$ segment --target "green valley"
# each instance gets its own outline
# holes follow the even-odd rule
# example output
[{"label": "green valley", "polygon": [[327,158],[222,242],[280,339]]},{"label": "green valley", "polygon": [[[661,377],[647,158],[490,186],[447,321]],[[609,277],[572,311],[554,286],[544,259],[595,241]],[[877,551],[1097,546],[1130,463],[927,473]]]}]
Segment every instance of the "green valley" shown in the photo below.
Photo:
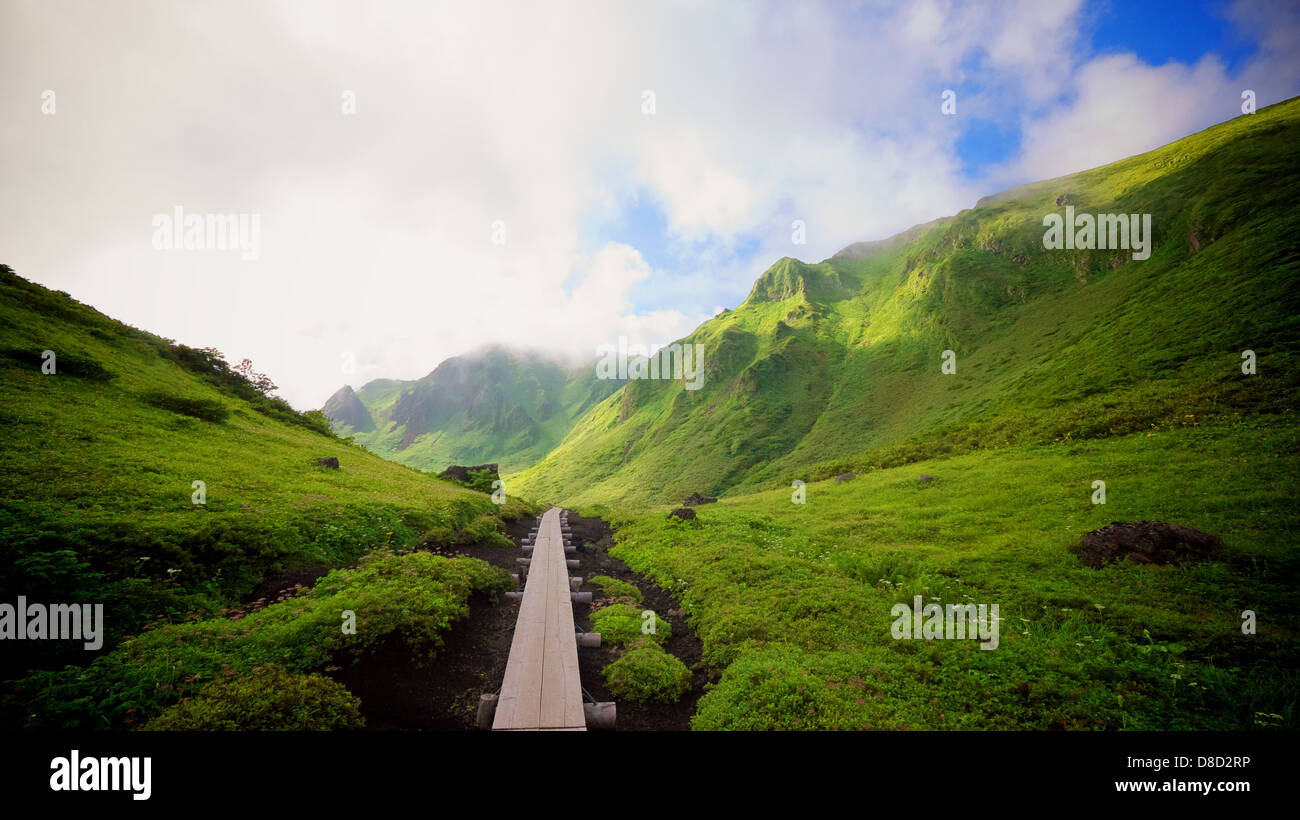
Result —
[{"label": "green valley", "polygon": [[429,472],[439,472],[453,464],[499,463],[502,473],[526,467],[541,459],[559,442],[586,410],[612,393],[622,382],[597,379],[590,367],[575,368],[541,354],[492,346],[446,360],[425,377],[411,382],[387,379],[374,380],[355,391],[349,386],[342,387],[322,408],[336,432],[385,457]]},{"label": "green valley", "polygon": [[[514,477],[512,492],[573,504],[670,502],[691,493],[734,494],[938,456],[1016,444],[1119,436],[1243,413],[1285,419],[1300,385],[1300,227],[1295,204],[1300,196],[1300,101],[1293,100],[1227,122],[1155,151],[1065,178],[1035,183],[985,198],[974,208],[879,242],[859,243],[818,264],[781,259],[759,278],[744,304],[704,324],[684,340],[705,347],[705,384],[694,392],[673,381],[634,380],[594,407],[544,460]],[[1143,262],[1122,251],[1045,251],[1043,216],[1064,210],[1058,200],[1089,212],[1153,214],[1154,250]],[[1244,349],[1259,355],[1259,376],[1245,376],[1241,368]],[[942,373],[945,350],[955,355],[955,374]]]},{"label": "green valley", "polygon": [[[1109,165],[985,197],[973,208],[881,241],[858,243],[815,265],[784,257],[762,274],[741,306],[722,312],[682,340],[704,350],[702,388],[662,379],[609,380],[543,355],[490,346],[446,361],[419,381],[380,380],[339,390],[320,411],[296,412],[248,367],[233,370],[218,351],[193,349],[124,325],[3,269],[0,306],[0,534],[7,552],[0,597],[105,601],[110,626],[104,651],[92,655],[40,645],[7,657],[6,722],[30,728],[359,728],[359,701],[327,672],[398,635],[426,660],[469,612],[469,597],[510,587],[509,574],[478,559],[428,554],[446,547],[508,545],[508,522],[556,503],[614,524],[614,556],[670,594],[679,607],[654,615],[666,640],[682,617],[703,643],[696,671],[710,680],[691,722],[696,729],[1295,729],[1299,684],[1295,486],[1300,486],[1300,450],[1293,404],[1300,382],[1300,98]],[[1113,521],[1170,522],[1216,535],[1223,549],[1180,562],[1081,563],[1080,540]],[[1118,249],[1044,248],[1044,217],[1068,208],[1082,213],[1151,215],[1149,259]],[[997,641],[898,640],[890,612],[915,600],[937,606],[997,604]],[[693,673],[647,641],[608,673],[628,698],[681,698]],[[642,622],[637,586],[598,575],[613,604],[594,617],[629,647]],[[482,493],[429,476],[449,464],[500,463],[512,497],[500,508]],[[249,594],[268,579],[309,568],[315,582],[248,607]],[[353,641],[337,625],[362,612],[371,631]],[[682,515],[668,513],[691,494],[722,497]]]},{"label": "green valley", "polygon": [[[512,491],[614,520],[618,556],[677,595],[717,680],[701,700],[692,725],[700,729],[1295,729],[1300,681],[1296,487],[1300,485],[1300,447],[1294,410],[1300,368],[1300,99],[1293,99],[1108,166],[987,196],[974,208],[883,241],[859,243],[816,265],[783,258],[759,278],[745,303],[700,326],[686,341],[705,346],[707,380],[698,392],[671,381],[633,380],[592,409],[545,459],[513,478]],[[1084,567],[1076,554],[1083,536],[1114,521],[1151,520],[1193,527],[1222,537],[1224,549],[1205,561]],[[1155,242],[1149,260],[1121,250],[1045,250],[1043,218],[1069,206],[1092,213],[1151,214]],[[918,597],[928,604],[1001,604],[1001,643],[990,652],[969,641],[895,640],[890,611]],[[667,513],[691,492],[723,497],[682,520]]]}]

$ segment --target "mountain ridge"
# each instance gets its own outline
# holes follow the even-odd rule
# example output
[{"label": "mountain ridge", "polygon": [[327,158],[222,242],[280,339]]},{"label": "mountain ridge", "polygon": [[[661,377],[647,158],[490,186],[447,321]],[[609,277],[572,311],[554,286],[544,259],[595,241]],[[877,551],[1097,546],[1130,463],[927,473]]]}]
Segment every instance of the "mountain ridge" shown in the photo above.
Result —
[{"label": "mountain ridge", "polygon": [[[681,341],[706,345],[708,383],[696,392],[670,382],[632,381],[593,407],[545,459],[516,476],[514,488],[528,497],[574,505],[589,503],[666,503],[691,492],[730,494],[947,453],[1014,443],[1131,434],[1202,413],[1289,412],[1288,391],[1296,387],[1296,282],[1300,243],[1294,204],[1300,189],[1300,101],[1294,99],[1219,124],[1160,148],[1079,173],[1024,184],[980,200],[984,204],[912,228],[882,240],[853,244],[815,265],[784,257],[762,274],[741,306],[707,321]],[[1061,212],[1065,202],[1086,213],[1152,213],[1153,255],[1141,261],[1118,249],[1047,250],[1043,245],[1045,214]],[[1241,380],[1240,353],[1268,340],[1271,380]],[[942,373],[942,354],[955,357],[956,374]]]}]

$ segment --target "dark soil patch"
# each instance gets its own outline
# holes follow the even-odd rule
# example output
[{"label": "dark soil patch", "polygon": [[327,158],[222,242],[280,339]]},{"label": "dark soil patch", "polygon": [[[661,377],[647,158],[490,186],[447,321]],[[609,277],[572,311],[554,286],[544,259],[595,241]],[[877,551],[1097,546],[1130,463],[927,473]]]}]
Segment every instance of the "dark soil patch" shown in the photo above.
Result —
[{"label": "dark soil patch", "polygon": [[455,624],[445,635],[445,643],[432,661],[418,666],[415,654],[403,638],[395,637],[354,664],[341,661],[333,676],[359,698],[367,730],[464,730],[476,728],[477,707],[481,694],[498,691],[504,674],[517,608],[481,593],[470,598],[470,616]]},{"label": "dark soil patch", "polygon": [[274,603],[278,598],[289,597],[303,589],[311,587],[318,580],[330,572],[330,566],[319,564],[297,568],[268,578],[258,585],[245,599],[245,604],[265,604]]},{"label": "dark soil patch", "polygon": [[1078,550],[1079,563],[1095,569],[1120,560],[1142,564],[1167,564],[1183,560],[1206,559],[1218,553],[1224,545],[1218,537],[1186,526],[1152,521],[1138,521],[1129,523],[1116,522],[1085,534]]},{"label": "dark soil patch", "polygon": [[[568,520],[578,549],[579,569],[574,572],[584,578],[582,589],[593,593],[593,604],[574,606],[575,625],[584,630],[591,630],[590,613],[606,603],[600,588],[585,581],[590,577],[604,575],[627,582],[637,587],[644,595],[642,607],[654,610],[660,618],[671,623],[672,633],[664,648],[693,670],[691,690],[674,704],[617,702],[617,729],[624,731],[664,730],[688,730],[697,702],[710,678],[705,670],[696,668],[702,658],[702,644],[687,624],[678,604],[668,593],[648,579],[634,572],[622,561],[609,555],[613,542],[609,527],[601,518],[581,518],[570,510]],[[603,644],[597,649],[579,649],[579,667],[584,689],[598,701],[618,700],[608,692],[602,672],[604,667],[618,658],[621,652],[619,648]]]}]

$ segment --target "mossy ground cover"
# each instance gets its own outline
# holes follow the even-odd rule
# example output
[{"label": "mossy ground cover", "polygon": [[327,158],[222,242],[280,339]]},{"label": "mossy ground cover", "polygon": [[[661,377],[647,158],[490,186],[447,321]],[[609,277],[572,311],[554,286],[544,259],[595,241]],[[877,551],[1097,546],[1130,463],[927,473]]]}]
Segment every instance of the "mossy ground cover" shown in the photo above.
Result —
[{"label": "mossy ground cover", "polygon": [[[1300,516],[1292,502],[1300,474],[1300,438],[1291,426],[1244,422],[1237,426],[1195,427],[1086,442],[1016,446],[868,472],[850,481],[809,483],[804,504],[793,504],[790,488],[738,497],[700,508],[697,523],[665,521],[666,506],[616,518],[617,556],[677,595],[704,645],[705,662],[723,670],[720,682],[701,699],[693,726],[702,729],[1295,729],[1300,691],[1296,545]],[[1081,567],[1071,549],[1085,533],[1114,520],[1168,520],[1220,535],[1227,546],[1215,560],[1189,565]],[[918,596],[926,602],[1000,604],[1000,643],[991,651],[972,640],[895,640],[890,607]],[[1243,610],[1258,614],[1257,635],[1242,634]],[[1094,480],[1106,481],[1107,504],[1092,504]]]},{"label": "mossy ground cover", "polygon": [[671,625],[650,610],[642,610],[625,603],[613,603],[592,612],[591,616],[592,632],[600,633],[602,642],[616,646],[625,646],[647,637],[660,644],[666,643],[671,636]]},{"label": "mossy ground cover", "polygon": [[665,651],[660,643],[647,636],[635,641],[623,651],[619,658],[605,667],[603,674],[610,691],[615,698],[635,703],[642,702],[656,702],[671,703],[677,701],[690,687],[691,673],[682,661]]}]

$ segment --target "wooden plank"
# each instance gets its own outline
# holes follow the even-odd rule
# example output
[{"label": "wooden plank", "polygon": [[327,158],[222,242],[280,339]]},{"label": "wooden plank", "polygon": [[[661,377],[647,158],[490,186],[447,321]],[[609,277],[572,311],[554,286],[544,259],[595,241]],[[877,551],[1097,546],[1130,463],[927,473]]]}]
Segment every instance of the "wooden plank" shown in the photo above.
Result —
[{"label": "wooden plank", "polygon": [[[554,595],[548,595],[546,604],[547,614],[547,629],[543,637],[544,653],[543,676],[541,682],[541,712],[539,725],[543,728],[564,728],[564,701],[563,694],[566,683],[564,661],[555,640],[555,624],[560,618],[560,604]],[[551,586],[556,582],[556,571],[553,561],[548,560],[545,571],[549,577]]]},{"label": "wooden plank", "polygon": [[548,729],[585,730],[586,725],[581,693],[568,570],[559,523],[559,508],[552,508],[543,515],[534,544],[532,559],[493,726],[495,730]]}]

